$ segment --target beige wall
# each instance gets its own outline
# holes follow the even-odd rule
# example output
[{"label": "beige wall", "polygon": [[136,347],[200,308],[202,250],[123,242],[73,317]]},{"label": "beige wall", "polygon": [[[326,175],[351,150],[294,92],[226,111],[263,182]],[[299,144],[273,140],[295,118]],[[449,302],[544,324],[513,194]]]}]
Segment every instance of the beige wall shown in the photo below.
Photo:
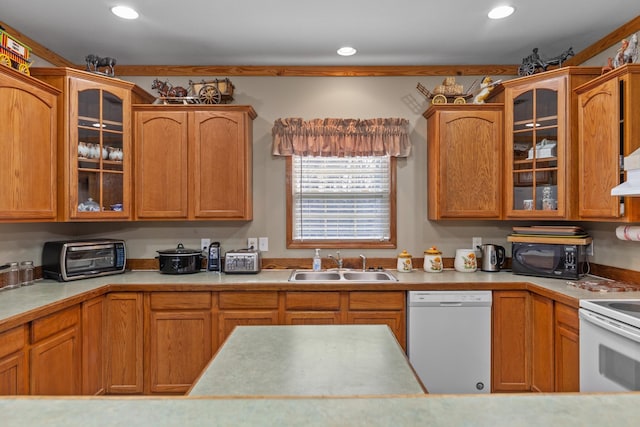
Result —
[{"label": "beige wall", "polygon": [[[271,157],[271,128],[275,119],[283,117],[301,117],[305,119],[332,117],[354,118],[401,117],[410,120],[410,136],[413,147],[411,157],[398,161],[398,250],[342,250],[343,256],[357,256],[361,251],[371,257],[393,257],[404,248],[415,256],[422,256],[423,250],[433,245],[442,249],[445,257],[453,257],[456,248],[470,247],[472,236],[481,236],[485,243],[503,244],[510,251],[506,238],[513,226],[523,223],[504,221],[462,221],[433,222],[426,219],[426,122],[422,115],[429,103],[416,88],[418,81],[429,89],[440,83],[441,77],[231,77],[235,87],[235,104],[251,104],[259,115],[254,122],[254,220],[248,223],[188,222],[159,222],[68,224],[0,224],[0,264],[14,260],[34,259],[39,266],[41,245],[47,240],[91,236],[106,236],[126,239],[130,258],[153,258],[156,250],[174,247],[180,241],[187,247],[198,248],[201,236],[221,241],[223,250],[245,247],[247,237],[269,237],[269,248],[266,257],[312,257],[313,250],[286,250],[285,245],[285,212],[284,159]],[[595,262],[640,271],[640,243],[622,242],[615,238],[615,224],[597,224],[582,224],[595,237]],[[125,78],[150,91],[152,77]],[[169,77],[171,84],[187,86],[190,77]],[[477,77],[458,77],[458,81],[468,88]],[[206,79],[227,76],[202,76]],[[330,251],[322,250],[324,257]]]}]

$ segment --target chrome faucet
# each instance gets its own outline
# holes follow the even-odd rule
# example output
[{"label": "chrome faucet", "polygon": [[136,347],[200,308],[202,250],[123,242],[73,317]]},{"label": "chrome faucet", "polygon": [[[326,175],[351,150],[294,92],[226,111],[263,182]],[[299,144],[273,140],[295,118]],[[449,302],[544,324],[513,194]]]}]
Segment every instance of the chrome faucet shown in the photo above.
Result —
[{"label": "chrome faucet", "polygon": [[341,270],[343,267],[343,260],[341,257],[339,249],[337,252],[336,250],[336,257],[335,257],[330,254],[329,253],[328,257],[336,262],[338,266],[338,270]]},{"label": "chrome faucet", "polygon": [[366,271],[366,263],[367,259],[365,255],[361,254],[359,256],[362,260],[362,271]]}]

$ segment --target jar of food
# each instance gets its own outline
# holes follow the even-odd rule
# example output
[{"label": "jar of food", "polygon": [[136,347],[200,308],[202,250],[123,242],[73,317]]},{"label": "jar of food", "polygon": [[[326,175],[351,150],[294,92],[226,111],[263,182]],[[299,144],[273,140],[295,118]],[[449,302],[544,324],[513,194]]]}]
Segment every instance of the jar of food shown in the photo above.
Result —
[{"label": "jar of food", "polygon": [[20,285],[19,265],[18,262],[9,262],[8,265],[5,281],[4,289],[9,289],[19,287]]},{"label": "jar of food", "polygon": [[423,268],[425,272],[442,272],[443,268],[442,253],[434,246],[424,251],[424,259]]},{"label": "jar of food", "polygon": [[34,280],[34,265],[33,261],[22,261],[20,264],[20,286],[27,286],[33,284]]},{"label": "jar of food", "polygon": [[397,260],[397,271],[400,272],[411,272],[412,270],[412,256],[405,250],[404,250],[398,255]]}]

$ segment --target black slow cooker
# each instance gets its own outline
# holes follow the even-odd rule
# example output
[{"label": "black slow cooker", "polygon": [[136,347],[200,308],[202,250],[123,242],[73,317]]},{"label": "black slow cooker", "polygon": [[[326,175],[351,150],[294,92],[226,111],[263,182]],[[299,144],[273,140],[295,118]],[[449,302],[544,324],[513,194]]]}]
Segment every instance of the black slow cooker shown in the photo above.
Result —
[{"label": "black slow cooker", "polygon": [[179,243],[175,249],[158,250],[159,258],[159,272],[167,274],[186,274],[200,272],[202,261],[202,252],[199,250],[184,248],[183,244]]}]

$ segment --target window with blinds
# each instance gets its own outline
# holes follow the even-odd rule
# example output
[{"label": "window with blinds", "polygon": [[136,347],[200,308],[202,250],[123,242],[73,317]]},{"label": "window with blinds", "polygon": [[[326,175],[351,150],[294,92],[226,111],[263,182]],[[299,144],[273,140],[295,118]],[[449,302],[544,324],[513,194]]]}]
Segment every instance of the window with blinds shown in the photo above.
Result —
[{"label": "window with blinds", "polygon": [[388,241],[390,237],[391,217],[390,213],[391,169],[390,156],[342,157],[310,157],[293,155],[292,160],[292,190],[293,194],[292,215],[292,238],[298,241],[313,240]]}]

